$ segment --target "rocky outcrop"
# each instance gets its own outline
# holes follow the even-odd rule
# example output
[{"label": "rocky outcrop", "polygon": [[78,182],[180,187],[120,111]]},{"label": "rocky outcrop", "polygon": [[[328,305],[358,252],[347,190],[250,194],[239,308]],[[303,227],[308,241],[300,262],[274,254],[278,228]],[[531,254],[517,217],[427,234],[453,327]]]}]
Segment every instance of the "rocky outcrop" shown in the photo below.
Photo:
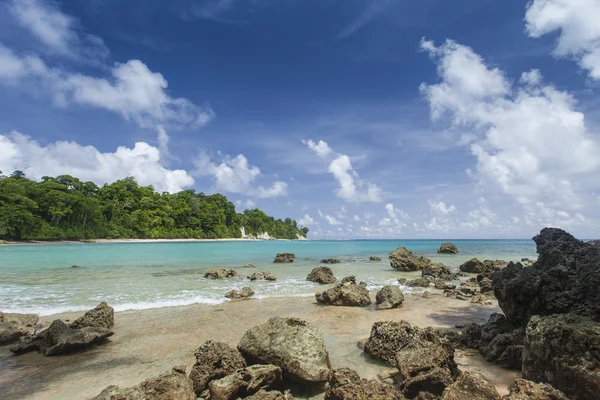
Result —
[{"label": "rocky outcrop", "polygon": [[476,258],[474,258],[458,266],[461,272],[474,273],[478,274],[485,273],[489,273],[503,269],[509,262],[502,260],[487,260],[481,261]]},{"label": "rocky outcrop", "polygon": [[195,351],[196,362],[193,366],[189,376],[193,384],[194,391],[199,395],[207,388],[210,381],[220,379],[232,374],[238,370],[246,367],[246,363],[241,353],[224,343],[208,340]]},{"label": "rocky outcrop", "polygon": [[455,244],[446,242],[447,243],[442,243],[438,249],[437,248],[437,253],[452,254],[457,254],[460,252]]},{"label": "rocky outcrop", "polygon": [[365,400],[369,399],[380,400],[405,400],[405,397],[397,390],[374,380],[361,379],[359,375],[354,371],[348,368],[343,368],[332,371],[329,381],[329,387],[325,395],[325,400],[346,400],[350,399]]},{"label": "rocky outcrop", "polygon": [[240,276],[236,270],[232,269],[216,268],[217,269],[212,269],[208,271],[204,274],[204,277],[208,279],[223,279],[239,277]]},{"label": "rocky outcrop", "polygon": [[313,269],[312,269],[306,279],[313,282],[324,284],[328,284],[335,283],[337,279],[335,277],[332,271],[329,267],[318,267]]},{"label": "rocky outcrop", "polygon": [[70,353],[82,350],[93,344],[100,343],[115,333],[111,330],[106,328],[94,327],[86,327],[78,329],[71,328],[61,320],[54,320],[48,328],[34,335],[22,336],[19,341],[10,351],[16,354],[37,350],[46,356],[51,356]]},{"label": "rocky outcrop", "polygon": [[296,255],[292,253],[278,253],[275,258],[273,262],[276,263],[292,263],[296,257]]},{"label": "rocky outcrop", "polygon": [[35,333],[35,326],[38,322],[39,319],[37,315],[33,314],[24,314],[4,313],[0,312],[0,345],[8,344],[17,341],[20,337]]},{"label": "rocky outcrop", "polygon": [[220,379],[211,381],[208,386],[211,400],[232,400],[253,395],[261,390],[267,390],[279,386],[282,380],[282,371],[279,367],[272,365],[253,365]]},{"label": "rocky outcrop", "polygon": [[547,384],[540,384],[522,379],[517,379],[509,388],[509,394],[503,397],[502,400],[569,400],[564,393]]},{"label": "rocky outcrop", "polygon": [[315,295],[317,302],[323,304],[339,306],[355,306],[362,307],[370,305],[371,301],[368,289],[363,284],[357,284],[354,276],[349,277],[345,277],[342,282],[334,287],[323,292]]},{"label": "rocky outcrop", "polygon": [[254,295],[256,293],[249,287],[244,287],[240,290],[232,290],[226,293],[225,296],[226,298],[235,299],[246,299]]},{"label": "rocky outcrop", "polygon": [[287,318],[275,317],[270,319],[265,323],[254,327],[246,332],[238,345],[238,349],[250,363],[272,364],[281,368],[284,374],[303,382],[324,382],[328,380],[330,368],[329,356],[325,347],[322,333],[307,322],[297,318]]},{"label": "rocky outcrop", "polygon": [[389,309],[401,307],[404,300],[404,296],[401,290],[396,286],[385,286],[377,293],[376,298],[376,309],[379,310]]},{"label": "rocky outcrop", "polygon": [[446,281],[454,280],[458,279],[458,274],[452,273],[449,267],[443,264],[439,263],[434,263],[436,264],[431,264],[424,267],[421,271],[422,278],[423,277],[434,279],[438,279]]},{"label": "rocky outcrop", "polygon": [[97,396],[92,400],[195,400],[196,398],[191,380],[185,374],[185,367],[176,367],[171,371],[156,378],[147,380],[135,386],[129,388],[123,389],[113,385],[106,388]]},{"label": "rocky outcrop", "polygon": [[320,260],[320,263],[327,264],[336,264],[341,263],[341,261],[340,259],[330,258],[328,259],[324,259]]},{"label": "rocky outcrop", "polygon": [[531,318],[527,327],[523,357],[523,378],[538,382],[548,383],[565,394],[578,400],[588,400],[597,399],[600,392],[600,324],[588,318],[572,314],[560,314],[544,317],[535,316]]},{"label": "rocky outcrop", "polygon": [[375,262],[382,261],[382,259],[380,257],[376,256],[370,256],[369,259],[369,261]]},{"label": "rocky outcrop", "polygon": [[399,271],[408,272],[413,271],[417,271],[422,270],[432,264],[428,258],[421,256],[417,256],[411,251],[404,247],[400,247],[393,251],[389,254],[389,258],[391,267]]},{"label": "rocky outcrop", "polygon": [[442,400],[500,400],[501,398],[495,387],[480,374],[472,371],[463,371],[453,384],[452,384],[446,388],[441,397]]},{"label": "rocky outcrop", "polygon": [[424,287],[429,287],[432,281],[426,278],[423,277],[411,280],[405,282],[405,285],[411,287],[421,287],[426,288]]},{"label": "rocky outcrop", "polygon": [[272,273],[268,272],[256,272],[249,276],[248,277],[251,281],[262,280],[272,281],[276,281],[277,279]]},{"label": "rocky outcrop", "polygon": [[114,309],[105,302],[102,302],[93,309],[88,311],[81,317],[75,320],[70,326],[75,329],[87,327],[94,327],[110,329],[114,327]]}]

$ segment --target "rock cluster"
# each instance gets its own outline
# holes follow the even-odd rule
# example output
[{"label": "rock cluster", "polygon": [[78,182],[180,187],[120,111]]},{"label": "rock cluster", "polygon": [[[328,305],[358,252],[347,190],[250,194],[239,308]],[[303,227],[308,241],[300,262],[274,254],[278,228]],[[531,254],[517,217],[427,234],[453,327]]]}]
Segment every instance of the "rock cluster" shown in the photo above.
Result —
[{"label": "rock cluster", "polygon": [[393,251],[389,254],[389,258],[391,267],[399,271],[408,272],[413,271],[417,271],[422,270],[432,264],[428,258],[421,256],[417,256],[411,251],[404,247],[400,247]]},{"label": "rock cluster", "polygon": [[320,260],[320,263],[327,264],[336,264],[341,263],[341,261],[340,259],[330,258],[328,259],[324,259]]},{"label": "rock cluster", "polygon": [[39,319],[37,315],[33,314],[22,314],[4,313],[0,312],[0,345],[8,344],[16,341],[21,337],[35,332],[35,327]]},{"label": "rock cluster", "polygon": [[329,387],[325,395],[326,400],[368,399],[381,400],[406,400],[402,393],[392,387],[373,380],[361,379],[359,375],[354,371],[348,368],[343,368],[332,371],[329,381]]},{"label": "rock cluster", "polygon": [[356,280],[354,276],[344,277],[341,283],[330,289],[315,295],[317,302],[329,305],[342,306],[357,306],[361,307],[370,305],[372,302],[369,295],[369,291],[364,284],[356,284]]},{"label": "rock cluster", "polygon": [[276,281],[277,279],[274,274],[273,274],[269,272],[256,272],[249,276],[248,277],[251,281],[262,280],[272,281]]},{"label": "rock cluster", "polygon": [[337,279],[335,277],[332,270],[328,267],[319,267],[312,269],[306,279],[309,281],[318,283],[323,284],[328,284],[335,283]]},{"label": "rock cluster", "polygon": [[244,287],[240,290],[235,289],[228,292],[225,295],[226,298],[235,299],[246,299],[254,295],[256,293],[249,287]]},{"label": "rock cluster", "polygon": [[422,278],[423,277],[434,279],[439,279],[449,281],[458,279],[458,275],[456,273],[452,273],[449,267],[443,264],[439,263],[434,264],[430,264],[424,267],[421,271]]},{"label": "rock cluster", "polygon": [[282,381],[282,369],[274,365],[253,365],[246,368],[235,371],[235,372],[220,379],[211,381],[208,386],[211,400],[230,400],[247,397],[253,395],[262,390],[263,391],[278,387]]},{"label": "rock cluster", "polygon": [[437,253],[453,254],[457,254],[459,253],[458,249],[456,245],[452,243],[442,243],[438,249],[437,248]]},{"label": "rock cluster", "polygon": [[276,263],[292,263],[296,257],[296,255],[292,253],[278,253],[275,258],[273,262]]},{"label": "rock cluster", "polygon": [[206,389],[211,381],[223,378],[237,371],[246,367],[246,362],[241,353],[236,349],[234,349],[224,343],[208,340],[195,351],[196,362],[193,366],[189,376],[193,384],[194,391],[199,395]]},{"label": "rock cluster", "polygon": [[477,258],[473,258],[459,266],[460,271],[468,273],[474,273],[478,274],[485,273],[490,273],[501,269],[507,266],[508,262],[503,260],[487,260],[481,261]]},{"label": "rock cluster", "polygon": [[223,279],[239,277],[240,276],[236,270],[232,269],[216,268],[217,269],[212,269],[208,271],[204,274],[204,277],[208,279]]},{"label": "rock cluster", "polygon": [[376,295],[376,309],[379,310],[389,309],[401,307],[404,300],[404,296],[401,290],[396,286],[384,286]]}]

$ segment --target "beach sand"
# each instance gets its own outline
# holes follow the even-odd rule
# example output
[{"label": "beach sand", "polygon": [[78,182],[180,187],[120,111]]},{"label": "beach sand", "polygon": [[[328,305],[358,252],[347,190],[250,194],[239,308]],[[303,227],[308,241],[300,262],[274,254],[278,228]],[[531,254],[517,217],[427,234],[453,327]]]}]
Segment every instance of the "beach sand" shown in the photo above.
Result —
[{"label": "beach sand", "polygon": [[[34,352],[18,356],[11,356],[8,345],[0,347],[0,399],[86,399],[94,396],[107,386],[113,384],[123,387],[134,385],[145,379],[158,375],[177,365],[185,365],[189,370],[194,362],[194,350],[207,340],[217,340],[236,346],[246,330],[275,316],[304,318],[323,332],[333,368],[348,367],[357,370],[362,377],[373,379],[390,368],[372,360],[358,348],[357,341],[368,337],[373,323],[382,320],[406,320],[417,326],[452,327],[456,324],[484,323],[490,314],[499,311],[498,305],[484,306],[447,298],[438,293],[429,298],[418,295],[407,295],[402,308],[377,312],[373,306],[365,308],[319,306],[312,297],[293,297],[243,300],[212,306],[203,305],[120,312],[115,315],[115,334],[107,344],[92,348],[85,352],[66,356],[46,357]],[[457,351],[456,360],[461,368],[475,370],[484,374],[505,395],[508,387],[518,376],[517,372],[508,371],[488,363],[475,351]],[[44,317],[42,321],[47,322],[57,318],[74,319],[82,314],[78,313]]]}]

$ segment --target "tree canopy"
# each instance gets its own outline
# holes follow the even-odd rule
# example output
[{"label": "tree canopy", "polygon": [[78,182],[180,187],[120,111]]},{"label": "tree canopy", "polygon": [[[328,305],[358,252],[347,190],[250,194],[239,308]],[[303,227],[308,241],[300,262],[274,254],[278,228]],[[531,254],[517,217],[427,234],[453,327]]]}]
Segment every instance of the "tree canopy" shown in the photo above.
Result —
[{"label": "tree canopy", "polygon": [[67,174],[54,177],[45,176],[38,182],[28,179],[22,171],[15,171],[9,176],[0,175],[0,238],[12,240],[70,240],[112,238],[195,238],[201,239],[240,238],[242,226],[247,234],[257,235],[267,232],[271,237],[283,239],[295,239],[308,233],[308,228],[298,228],[296,221],[289,218],[283,220],[274,218],[257,209],[236,213],[235,206],[221,194],[206,195],[190,189],[173,194],[156,192],[152,186],[140,186],[132,176],[100,187],[91,182],[83,182]]}]

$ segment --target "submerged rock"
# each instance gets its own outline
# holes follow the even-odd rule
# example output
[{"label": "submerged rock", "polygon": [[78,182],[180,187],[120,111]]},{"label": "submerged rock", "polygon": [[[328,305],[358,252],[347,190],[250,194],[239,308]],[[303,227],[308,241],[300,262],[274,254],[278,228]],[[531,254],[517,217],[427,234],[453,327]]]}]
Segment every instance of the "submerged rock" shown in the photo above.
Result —
[{"label": "submerged rock", "polygon": [[328,259],[324,259],[320,260],[320,263],[327,264],[336,264],[341,263],[341,261],[340,259],[330,258]]},{"label": "submerged rock", "polygon": [[262,280],[272,281],[276,281],[277,279],[272,273],[268,272],[256,272],[254,273],[248,277],[251,281]]},{"label": "submerged rock", "polygon": [[282,371],[279,367],[272,365],[255,365],[239,370],[232,374],[217,380],[212,380],[209,384],[210,400],[232,400],[253,395],[261,390],[267,390],[279,386],[282,380]]},{"label": "submerged rock", "polygon": [[393,251],[389,255],[390,263],[391,267],[399,271],[408,272],[421,270],[431,265],[431,260],[425,257],[421,256],[417,256],[411,251],[404,247],[400,247]]},{"label": "submerged rock", "polygon": [[317,302],[330,305],[341,306],[357,306],[362,307],[370,305],[372,301],[370,298],[368,289],[362,284],[356,284],[355,276],[353,276],[343,278],[342,282],[334,287],[323,292],[315,295]]},{"label": "submerged rock", "polygon": [[256,293],[249,287],[245,287],[240,290],[232,290],[226,293],[225,296],[226,298],[235,299],[246,299],[254,295]]},{"label": "submerged rock", "polygon": [[195,351],[196,362],[193,366],[189,376],[192,382],[195,392],[199,395],[207,388],[210,381],[222,378],[246,367],[246,363],[241,353],[237,350],[224,343],[208,340]]},{"label": "submerged rock", "polygon": [[482,375],[478,373],[470,371],[462,371],[460,375],[455,382],[446,388],[441,397],[442,400],[500,400],[501,398],[495,387]]},{"label": "submerged rock", "polygon": [[26,314],[4,313],[0,312],[0,345],[8,344],[17,341],[20,337],[35,333],[35,326],[38,322],[39,319],[37,315],[33,314]]},{"label": "submerged rock", "polygon": [[239,277],[239,275],[237,271],[233,269],[215,268],[217,269],[212,269],[208,271],[204,274],[204,277],[208,279],[223,279],[230,278]]},{"label": "submerged rock", "polygon": [[238,346],[238,350],[252,363],[274,364],[282,369],[285,374],[304,382],[324,382],[328,380],[330,368],[329,356],[325,347],[322,333],[307,322],[297,318],[289,318],[273,317],[263,324],[256,326],[245,333]]},{"label": "submerged rock", "polygon": [[382,261],[382,259],[380,257],[376,256],[370,256],[369,259],[369,261],[374,261],[372,262],[378,261]]},{"label": "submerged rock", "polygon": [[92,400],[195,400],[196,398],[191,380],[186,376],[184,367],[178,367],[156,378],[150,379],[130,388],[122,389],[114,385],[106,388],[97,396]]},{"label": "submerged rock", "polygon": [[389,309],[401,307],[404,300],[404,296],[401,290],[396,286],[385,286],[377,293],[376,298],[377,310]]},{"label": "submerged rock", "polygon": [[509,388],[509,394],[503,397],[502,400],[569,400],[565,394],[558,390],[547,384],[540,384],[522,379],[517,379]]},{"label": "submerged rock", "polygon": [[442,243],[438,249],[437,248],[437,253],[455,254],[459,253],[458,249],[456,245],[452,243]]},{"label": "submerged rock", "polygon": [[102,302],[97,306],[93,309],[88,311],[81,317],[75,320],[70,326],[76,329],[87,327],[92,327],[105,328],[109,329],[114,327],[114,309],[107,304],[106,302]]},{"label": "submerged rock", "polygon": [[390,386],[388,386],[374,380],[361,379],[359,375],[354,371],[348,368],[342,368],[332,371],[329,381],[329,388],[325,395],[325,400],[350,400],[348,399],[365,400],[369,399],[378,400],[406,400],[402,393]]},{"label": "submerged rock", "polygon": [[296,257],[296,255],[292,253],[278,253],[275,258],[273,262],[276,263],[292,263]]},{"label": "submerged rock", "polygon": [[329,267],[316,267],[318,268],[313,268],[307,277],[307,281],[310,281],[323,284],[330,284],[336,282],[336,279],[332,271]]}]

